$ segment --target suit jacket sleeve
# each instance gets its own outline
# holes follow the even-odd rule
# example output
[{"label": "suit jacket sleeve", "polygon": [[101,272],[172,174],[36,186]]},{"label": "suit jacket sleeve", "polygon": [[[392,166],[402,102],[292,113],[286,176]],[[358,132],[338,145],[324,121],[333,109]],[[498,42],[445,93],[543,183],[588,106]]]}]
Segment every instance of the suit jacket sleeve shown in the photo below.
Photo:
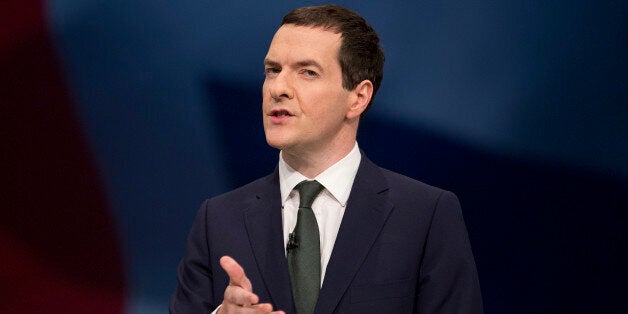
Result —
[{"label": "suit jacket sleeve", "polygon": [[419,274],[420,278],[417,299],[417,305],[418,313],[482,313],[482,302],[477,272],[459,202],[456,196],[452,192],[444,191],[440,196],[435,206],[427,237]]},{"label": "suit jacket sleeve", "polygon": [[207,207],[208,201],[205,201],[198,212],[187,240],[185,255],[178,268],[178,285],[170,301],[170,313],[207,313],[216,308],[217,304],[210,304],[211,300],[214,300],[212,286],[212,271],[209,260],[209,249],[207,239]]}]

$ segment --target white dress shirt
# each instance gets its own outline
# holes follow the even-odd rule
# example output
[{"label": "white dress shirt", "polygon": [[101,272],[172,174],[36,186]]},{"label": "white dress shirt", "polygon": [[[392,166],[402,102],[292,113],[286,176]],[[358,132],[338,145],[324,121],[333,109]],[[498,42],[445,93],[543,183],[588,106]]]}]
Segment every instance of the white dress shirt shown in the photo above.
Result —
[{"label": "white dress shirt", "polygon": [[[325,189],[317,196],[312,205],[312,209],[316,217],[320,236],[321,262],[321,286],[340,226],[351,190],[361,159],[361,155],[357,143],[349,154],[313,179],[323,185]],[[289,234],[294,231],[296,225],[299,202],[299,192],[293,188],[303,180],[311,180],[289,166],[284,160],[280,152],[279,165],[280,193],[281,191],[284,249],[288,241]]]}]

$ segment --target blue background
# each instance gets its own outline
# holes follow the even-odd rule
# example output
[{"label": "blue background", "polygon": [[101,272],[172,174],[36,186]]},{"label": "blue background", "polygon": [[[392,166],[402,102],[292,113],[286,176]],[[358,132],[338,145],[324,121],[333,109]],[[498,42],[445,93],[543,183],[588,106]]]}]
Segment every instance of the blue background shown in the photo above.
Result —
[{"label": "blue background", "polygon": [[[455,192],[460,198],[476,258],[487,313],[628,313],[625,297],[628,293],[626,212],[628,185],[628,117],[626,85],[626,1],[431,1],[411,2],[395,1],[372,3],[361,1],[338,1],[364,16],[380,34],[387,59],[383,84],[359,131],[359,142],[368,157],[384,167]],[[103,176],[123,241],[130,287],[129,306],[131,313],[166,312],[168,298],[176,284],[176,270],[195,212],[203,200],[273,171],[278,152],[265,145],[261,123],[261,86],[263,79],[263,57],[282,16],[295,7],[320,3],[315,1],[278,1],[266,3],[239,1],[53,0],[48,3],[48,18],[73,96]]]}]

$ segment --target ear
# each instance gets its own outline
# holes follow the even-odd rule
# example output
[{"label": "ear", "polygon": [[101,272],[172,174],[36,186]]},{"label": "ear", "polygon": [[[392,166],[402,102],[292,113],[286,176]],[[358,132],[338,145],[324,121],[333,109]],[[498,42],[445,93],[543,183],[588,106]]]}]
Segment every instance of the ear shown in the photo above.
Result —
[{"label": "ear", "polygon": [[352,93],[351,102],[349,109],[346,116],[347,119],[353,119],[360,116],[366,109],[372,97],[373,93],[373,83],[369,80],[364,80],[358,84],[351,93]]}]

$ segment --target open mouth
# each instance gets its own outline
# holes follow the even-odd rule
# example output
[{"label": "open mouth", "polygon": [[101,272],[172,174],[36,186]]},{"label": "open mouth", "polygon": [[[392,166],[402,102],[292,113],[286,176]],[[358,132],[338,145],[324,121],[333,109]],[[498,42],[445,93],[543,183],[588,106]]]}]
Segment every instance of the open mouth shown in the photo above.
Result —
[{"label": "open mouth", "polygon": [[293,115],[288,111],[284,109],[279,109],[275,110],[272,110],[270,114],[270,116],[278,118],[280,118],[289,117]]}]

